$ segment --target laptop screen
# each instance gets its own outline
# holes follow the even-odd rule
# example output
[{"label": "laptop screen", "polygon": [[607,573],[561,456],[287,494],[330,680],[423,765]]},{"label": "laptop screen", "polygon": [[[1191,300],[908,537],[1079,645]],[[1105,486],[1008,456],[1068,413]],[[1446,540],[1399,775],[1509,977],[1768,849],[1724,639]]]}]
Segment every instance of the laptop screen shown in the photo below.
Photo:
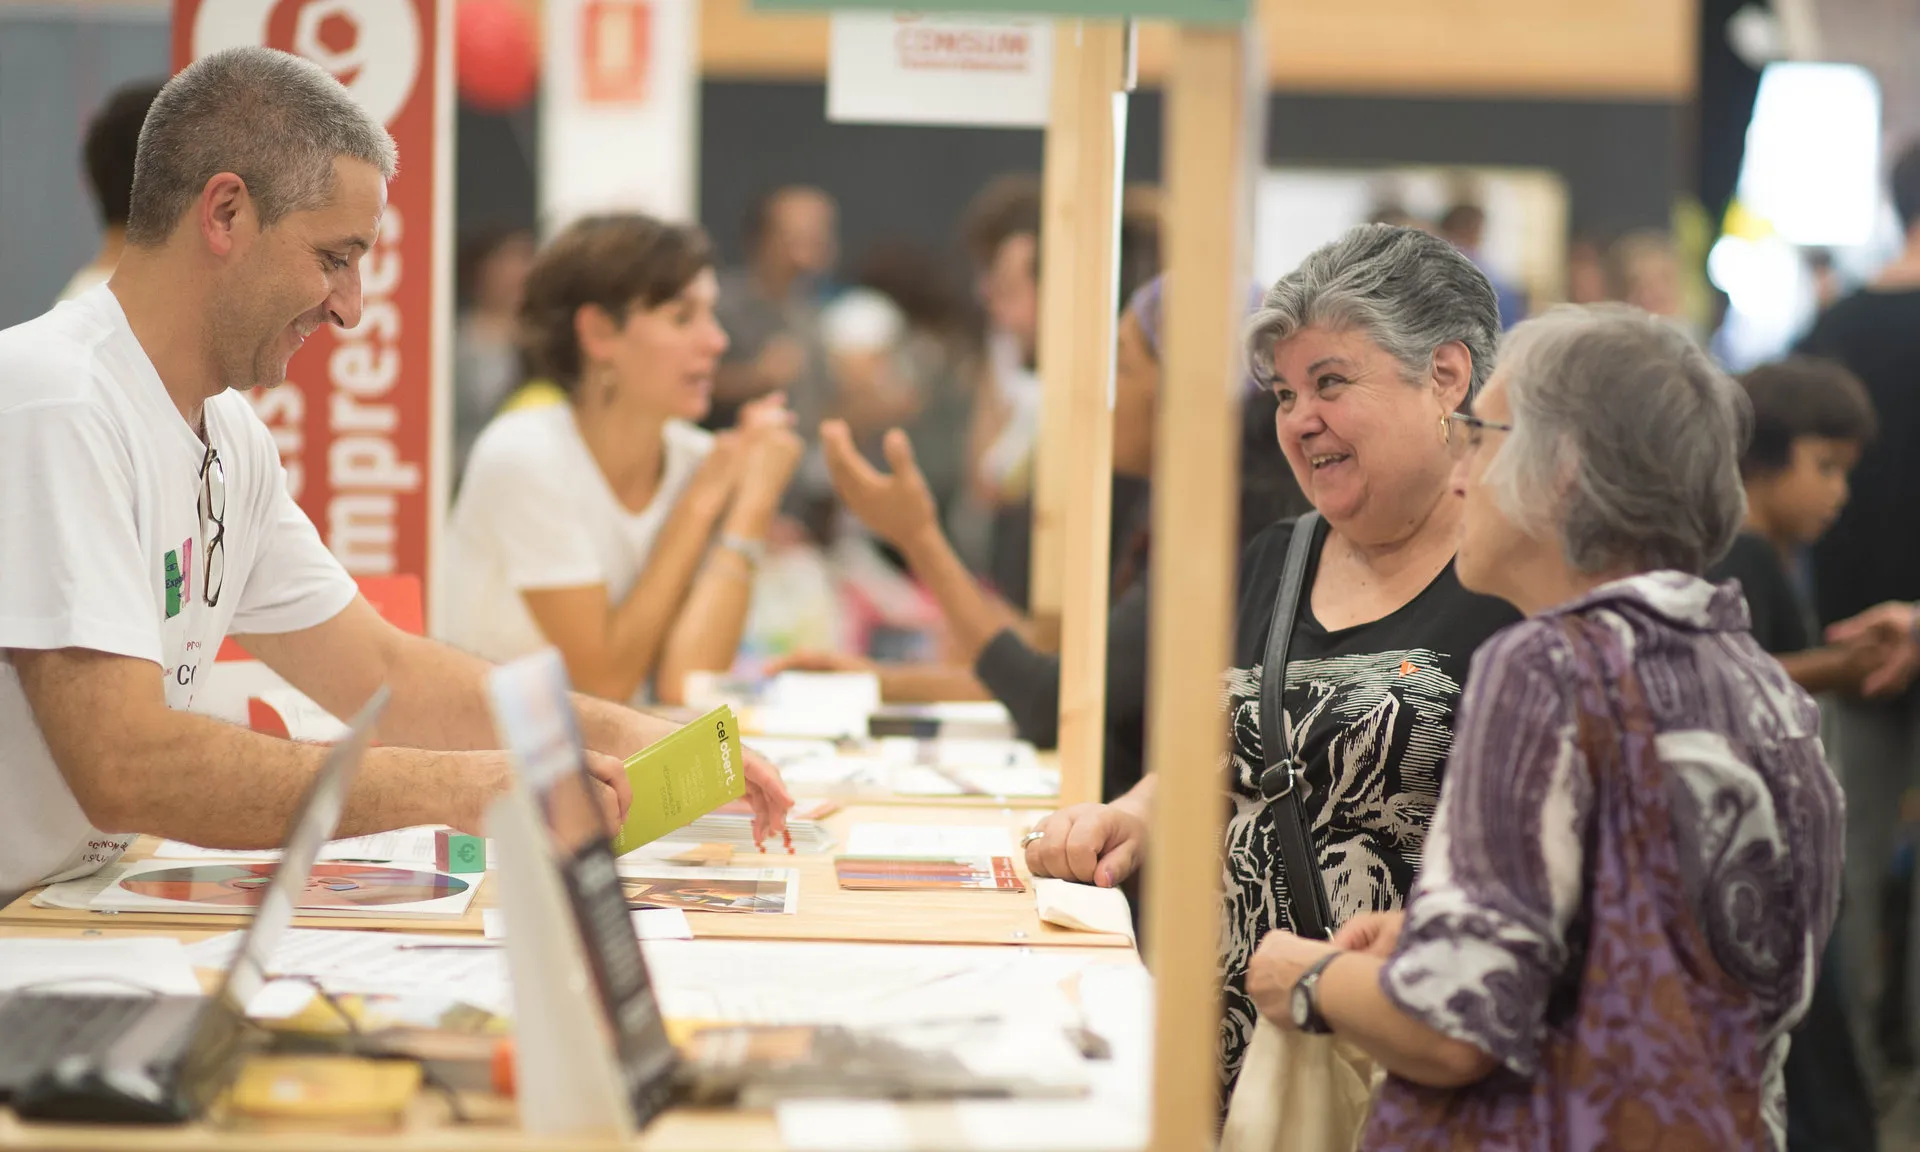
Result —
[{"label": "laptop screen", "polygon": [[549,834],[552,852],[595,984],[636,1122],[643,1126],[669,1102],[678,1055],[668,1037],[620,885],[598,785],[587,772],[563,664],[557,652],[547,651],[495,669],[491,685],[496,717],[503,738],[513,750]]},{"label": "laptop screen", "polygon": [[293,917],[322,848],[336,831],[348,792],[391,694],[383,685],[353,720],[348,733],[331,748],[293,819],[280,862],[241,941],[217,997],[223,1007],[241,1014],[266,982],[269,963]]}]

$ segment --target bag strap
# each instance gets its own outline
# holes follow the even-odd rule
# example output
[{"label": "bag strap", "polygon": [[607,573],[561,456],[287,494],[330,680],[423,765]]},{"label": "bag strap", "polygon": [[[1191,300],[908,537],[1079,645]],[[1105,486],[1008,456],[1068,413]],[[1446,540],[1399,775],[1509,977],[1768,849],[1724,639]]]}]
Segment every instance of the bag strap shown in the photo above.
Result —
[{"label": "bag strap", "polygon": [[1291,637],[1305,592],[1306,576],[1321,519],[1317,512],[1308,512],[1296,521],[1275,605],[1263,662],[1260,715],[1264,769],[1260,778],[1260,794],[1274,810],[1277,838],[1291,898],[1291,914],[1296,933],[1311,939],[1327,939],[1333,930],[1332,915],[1308,819],[1300,803],[1299,786],[1305,766],[1298,760],[1287,736],[1283,699]]}]

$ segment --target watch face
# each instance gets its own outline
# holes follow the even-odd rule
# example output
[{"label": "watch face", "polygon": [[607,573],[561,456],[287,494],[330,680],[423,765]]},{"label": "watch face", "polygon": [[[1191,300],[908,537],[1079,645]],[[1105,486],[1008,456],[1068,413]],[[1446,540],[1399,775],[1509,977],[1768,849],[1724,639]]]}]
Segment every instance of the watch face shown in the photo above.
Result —
[{"label": "watch face", "polygon": [[1290,1004],[1292,1021],[1296,1028],[1305,1031],[1311,1026],[1313,1014],[1311,998],[1305,981],[1295,985],[1292,991]]}]

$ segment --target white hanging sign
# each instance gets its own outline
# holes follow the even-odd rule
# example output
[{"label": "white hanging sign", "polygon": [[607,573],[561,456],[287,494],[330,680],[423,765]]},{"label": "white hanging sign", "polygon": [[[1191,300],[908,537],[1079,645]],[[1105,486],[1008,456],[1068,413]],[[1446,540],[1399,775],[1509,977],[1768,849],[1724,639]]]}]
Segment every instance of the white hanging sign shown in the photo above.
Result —
[{"label": "white hanging sign", "polygon": [[1048,117],[1053,49],[1051,21],[1041,18],[839,12],[832,14],[826,116],[834,122],[1043,127]]},{"label": "white hanging sign", "polygon": [[698,0],[545,0],[545,61],[542,87],[539,198],[542,227],[549,235],[583,214],[610,211],[641,211],[673,221],[689,221],[697,215],[698,75]]}]

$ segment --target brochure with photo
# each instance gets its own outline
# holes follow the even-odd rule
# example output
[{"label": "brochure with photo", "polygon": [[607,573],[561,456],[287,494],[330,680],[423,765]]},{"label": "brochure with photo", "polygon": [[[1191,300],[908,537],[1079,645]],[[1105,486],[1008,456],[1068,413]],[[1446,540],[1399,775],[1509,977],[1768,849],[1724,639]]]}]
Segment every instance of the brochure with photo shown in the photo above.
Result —
[{"label": "brochure with photo", "polygon": [[852,890],[978,890],[1012,892],[1026,891],[1026,887],[1010,857],[914,857],[892,856],[840,856],[835,859],[836,876],[842,888]]},{"label": "brochure with photo", "polygon": [[751,913],[756,914],[792,914],[797,910],[798,870],[783,868],[725,867],[704,868],[622,864],[621,887],[629,908],[677,908],[687,911]]}]

